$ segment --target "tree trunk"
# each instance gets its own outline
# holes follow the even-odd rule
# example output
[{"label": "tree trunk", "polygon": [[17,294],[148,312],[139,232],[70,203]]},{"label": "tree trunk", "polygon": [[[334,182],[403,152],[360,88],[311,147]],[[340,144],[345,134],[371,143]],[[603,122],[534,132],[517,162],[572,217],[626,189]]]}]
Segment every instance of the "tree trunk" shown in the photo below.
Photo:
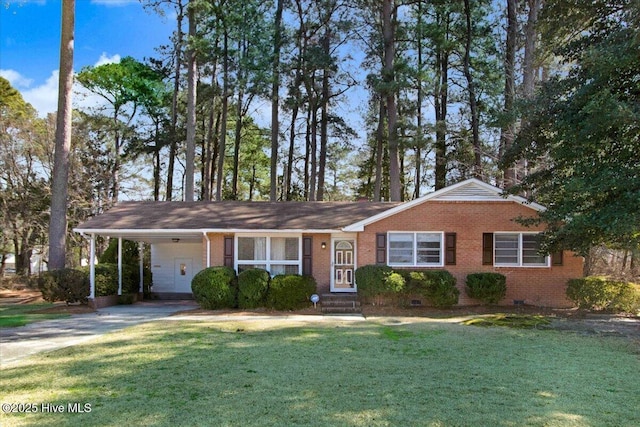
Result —
[{"label": "tree trunk", "polygon": [[178,8],[177,15],[177,39],[174,48],[175,59],[174,76],[174,84],[171,109],[171,141],[169,153],[169,160],[167,169],[166,200],[171,202],[173,195],[173,179],[175,164],[175,160],[177,153],[177,128],[178,106],[178,100],[180,88],[180,79],[182,63],[182,53],[181,55],[183,41],[182,24],[184,16],[184,7],[181,0],[176,3]]},{"label": "tree trunk", "polygon": [[397,132],[397,109],[396,100],[394,64],[395,56],[395,27],[394,12],[395,6],[393,0],[383,0],[382,12],[384,50],[384,59],[383,78],[385,85],[388,134],[389,165],[390,197],[391,201],[401,201],[401,187],[399,157],[399,148]]},{"label": "tree trunk", "polygon": [[159,136],[160,128],[159,120],[155,120],[154,127],[155,125],[154,144],[154,165],[153,169],[154,189],[154,201],[159,201],[160,187],[160,171],[161,167],[160,146]]},{"label": "tree trunk", "polygon": [[[328,108],[330,93],[329,80],[330,64],[326,64],[323,70],[321,104],[321,109],[322,113],[320,133],[320,146],[317,191],[316,200],[323,201],[324,197],[325,174],[328,138]],[[330,43],[331,31],[327,26],[322,42],[323,54],[328,62],[330,55]]]},{"label": "tree trunk", "polygon": [[375,173],[374,196],[374,201],[381,201],[382,199],[383,168],[384,150],[384,128],[386,113],[384,102],[381,97],[379,100],[379,107],[378,124],[376,134],[376,150]]},{"label": "tree trunk", "polygon": [[471,71],[471,53],[473,34],[473,30],[471,13],[470,0],[464,0],[464,6],[466,22],[466,35],[464,61],[464,72],[467,83],[467,88],[469,96],[469,104],[471,117],[472,139],[472,144],[474,152],[474,159],[473,176],[479,179],[483,179],[482,166],[482,153],[479,132],[479,120],[477,103],[475,85]]},{"label": "tree trunk", "polygon": [[[53,175],[51,193],[52,191],[49,237],[49,268],[53,270],[64,268],[66,259],[67,208],[69,164],[69,157],[71,144],[72,124],[73,55],[74,51],[75,0],[63,0],[62,7],[62,28],[61,32],[58,104]],[[16,251],[16,265],[18,255]]]},{"label": "tree trunk", "polygon": [[196,116],[197,66],[196,48],[193,44],[196,36],[196,14],[194,5],[190,3],[188,11],[190,45],[188,51],[187,99],[187,124],[185,174],[185,201],[190,202],[194,200],[195,147]]},{"label": "tree trunk", "polygon": [[[518,31],[517,16],[517,0],[507,0],[507,29],[505,59],[504,65],[505,71],[504,106],[503,112],[505,123],[502,125],[500,139],[499,156],[500,160],[513,144],[515,136],[514,110],[515,92],[515,62],[516,40]],[[516,184],[516,173],[514,167],[509,167],[505,168],[503,187],[508,188]]]},{"label": "tree trunk", "polygon": [[277,197],[277,159],[279,144],[279,98],[280,76],[279,70],[280,64],[281,34],[281,25],[283,10],[283,0],[278,0],[275,17],[274,28],[274,51],[272,68],[273,70],[272,96],[271,125],[271,148],[270,171],[270,201],[276,201]]},{"label": "tree trunk", "polygon": [[216,187],[216,200],[222,200],[222,188],[224,176],[224,165],[226,146],[227,119],[228,115],[229,65],[228,36],[228,31],[225,25],[223,47],[223,81],[222,108],[222,114],[220,136],[219,144]]},{"label": "tree trunk", "polygon": [[448,95],[448,52],[439,47],[436,54],[436,64],[437,68],[436,77],[436,87],[434,93],[434,101],[436,124],[435,158],[435,189],[437,190],[446,187],[447,161],[447,147],[446,136],[447,128],[446,121],[447,117]]},{"label": "tree trunk", "polygon": [[241,139],[243,112],[242,106],[243,104],[244,93],[242,88],[239,88],[236,109],[237,119],[236,120],[234,148],[233,165],[232,188],[231,187],[233,201],[238,199],[238,184],[239,162],[239,158]]}]

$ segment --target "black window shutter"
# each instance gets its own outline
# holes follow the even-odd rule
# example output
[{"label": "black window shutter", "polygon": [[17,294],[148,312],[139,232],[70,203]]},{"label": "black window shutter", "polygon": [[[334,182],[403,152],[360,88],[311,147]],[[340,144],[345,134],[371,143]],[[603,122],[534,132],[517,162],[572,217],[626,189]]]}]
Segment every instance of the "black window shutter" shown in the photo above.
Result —
[{"label": "black window shutter", "polygon": [[483,265],[493,265],[493,233],[483,233],[483,246],[482,261]]},{"label": "black window shutter", "polygon": [[445,233],[445,265],[456,265],[456,233]]},{"label": "black window shutter", "polygon": [[303,237],[302,241],[303,241],[302,267],[302,275],[312,276],[312,244],[313,240],[312,237]]},{"label": "black window shutter", "polygon": [[377,233],[376,236],[376,264],[386,264],[386,233]]},{"label": "black window shutter", "polygon": [[224,266],[232,268],[234,267],[234,240],[233,236],[224,236]]},{"label": "black window shutter", "polygon": [[562,266],[563,264],[563,251],[559,251],[551,254],[551,259],[553,267],[554,266]]}]

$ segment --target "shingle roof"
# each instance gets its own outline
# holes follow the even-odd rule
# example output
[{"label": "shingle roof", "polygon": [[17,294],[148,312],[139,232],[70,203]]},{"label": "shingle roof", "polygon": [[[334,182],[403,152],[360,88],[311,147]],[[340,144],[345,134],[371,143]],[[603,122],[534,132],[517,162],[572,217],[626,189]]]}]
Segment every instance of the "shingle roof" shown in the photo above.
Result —
[{"label": "shingle roof", "polygon": [[122,202],[100,215],[94,217],[79,225],[76,229],[80,231],[103,230],[160,230],[164,229],[183,230],[223,229],[236,230],[337,230],[385,211],[401,204],[400,202],[260,202],[234,201],[206,202],[146,202]]}]

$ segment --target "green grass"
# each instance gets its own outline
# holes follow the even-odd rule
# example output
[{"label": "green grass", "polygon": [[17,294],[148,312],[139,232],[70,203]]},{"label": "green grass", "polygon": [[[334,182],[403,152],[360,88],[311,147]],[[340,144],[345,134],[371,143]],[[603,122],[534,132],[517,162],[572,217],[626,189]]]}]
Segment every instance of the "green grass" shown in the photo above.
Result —
[{"label": "green grass", "polygon": [[462,322],[463,324],[468,325],[489,327],[494,326],[500,326],[525,329],[532,328],[543,328],[549,325],[551,321],[548,317],[539,315],[500,314],[496,314],[490,315],[476,317]]},{"label": "green grass", "polygon": [[640,425],[639,399],[640,367],[638,347],[632,341],[611,337],[583,336],[573,333],[548,330],[497,328],[474,328],[458,324],[412,319],[408,322],[375,321],[351,322],[336,320],[312,324],[283,319],[275,323],[258,321],[216,322],[154,322],[112,333],[88,343],[29,358],[17,365],[0,370],[0,401],[5,402],[47,404],[91,403],[91,413],[0,415],[0,425],[75,426],[188,426],[196,425],[243,426],[625,426]]},{"label": "green grass", "polygon": [[4,328],[9,327],[16,327],[25,325],[31,323],[44,320],[62,318],[71,316],[68,314],[41,313],[35,313],[33,312],[54,306],[50,303],[36,303],[34,304],[22,304],[0,305],[0,327]]}]

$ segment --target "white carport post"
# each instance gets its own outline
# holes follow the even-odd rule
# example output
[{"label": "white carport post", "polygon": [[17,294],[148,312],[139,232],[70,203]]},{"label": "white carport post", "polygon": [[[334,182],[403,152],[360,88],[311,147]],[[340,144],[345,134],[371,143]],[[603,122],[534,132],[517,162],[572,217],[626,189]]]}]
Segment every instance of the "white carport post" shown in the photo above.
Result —
[{"label": "white carport post", "polygon": [[140,277],[139,286],[139,292],[141,295],[144,291],[143,287],[144,283],[144,277],[143,279],[144,270],[143,265],[144,243],[145,242],[139,242],[138,246],[139,252],[139,279]]},{"label": "white carport post", "polygon": [[118,296],[122,295],[123,274],[122,269],[122,237],[118,237]]},{"label": "white carport post", "polygon": [[206,231],[203,231],[203,234],[206,241],[206,268],[209,268],[210,266],[211,245],[211,241]]},{"label": "white carport post", "polygon": [[95,257],[95,234],[91,234],[90,239],[90,253],[89,257],[90,287],[90,293],[89,297],[91,300],[95,299],[95,262],[94,264]]}]

